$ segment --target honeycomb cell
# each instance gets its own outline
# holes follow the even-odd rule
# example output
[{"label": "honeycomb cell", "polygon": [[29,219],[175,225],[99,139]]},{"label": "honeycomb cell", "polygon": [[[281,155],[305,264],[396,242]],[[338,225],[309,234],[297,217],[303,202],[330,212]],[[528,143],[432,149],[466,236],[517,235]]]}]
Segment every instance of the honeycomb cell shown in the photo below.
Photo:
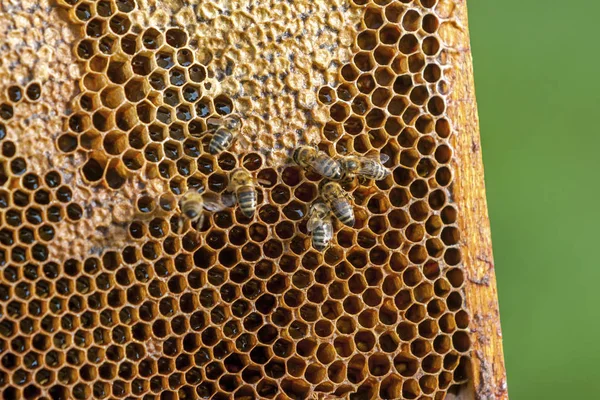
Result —
[{"label": "honeycomb cell", "polygon": [[42,89],[40,84],[36,82],[33,82],[27,85],[25,93],[29,101],[35,101],[39,100],[42,94]]}]

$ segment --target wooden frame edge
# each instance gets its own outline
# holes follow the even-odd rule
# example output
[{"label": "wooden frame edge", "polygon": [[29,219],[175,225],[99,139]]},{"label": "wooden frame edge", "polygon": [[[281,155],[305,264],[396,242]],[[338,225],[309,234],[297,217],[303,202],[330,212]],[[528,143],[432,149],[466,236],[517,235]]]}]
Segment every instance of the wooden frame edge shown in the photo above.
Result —
[{"label": "wooden frame edge", "polygon": [[447,113],[453,124],[452,144],[455,152],[452,163],[455,176],[452,191],[457,208],[461,235],[461,248],[466,277],[465,287],[466,305],[471,317],[470,324],[472,344],[471,355],[472,359],[471,370],[472,378],[456,398],[465,399],[499,400],[508,399],[507,383],[503,353],[502,337],[490,229],[485,191],[484,172],[481,150],[470,41],[468,25],[466,0],[442,0],[438,5],[440,14],[447,19],[440,28],[440,35],[445,44],[448,69],[444,72],[451,91],[448,96]]}]

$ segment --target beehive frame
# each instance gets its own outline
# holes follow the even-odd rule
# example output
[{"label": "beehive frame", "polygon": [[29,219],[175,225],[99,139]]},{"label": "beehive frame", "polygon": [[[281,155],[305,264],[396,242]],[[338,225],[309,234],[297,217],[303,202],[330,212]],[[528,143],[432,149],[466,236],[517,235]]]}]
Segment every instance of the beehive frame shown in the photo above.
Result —
[{"label": "beehive frame", "polygon": [[[456,397],[505,398],[506,393],[468,40],[465,2],[445,0],[276,2],[262,5],[251,1],[213,2],[200,1],[60,0],[58,5],[25,1],[0,5],[6,56],[0,64],[0,261],[3,279],[0,283],[0,389],[4,398],[126,398],[372,398],[437,399]],[[377,183],[356,180],[344,187],[354,198],[357,223],[354,229],[338,226],[332,246],[322,254],[311,248],[303,216],[317,195],[320,178],[289,163],[289,151],[303,143],[314,143],[331,155],[386,153],[393,175]],[[233,208],[210,216],[205,225],[178,232],[179,212],[176,201],[184,192],[202,187],[218,193],[224,191],[230,170],[242,166],[258,177],[259,207],[253,220]],[[234,112],[242,116],[249,147],[238,144],[216,158],[205,151],[212,117]]]}]

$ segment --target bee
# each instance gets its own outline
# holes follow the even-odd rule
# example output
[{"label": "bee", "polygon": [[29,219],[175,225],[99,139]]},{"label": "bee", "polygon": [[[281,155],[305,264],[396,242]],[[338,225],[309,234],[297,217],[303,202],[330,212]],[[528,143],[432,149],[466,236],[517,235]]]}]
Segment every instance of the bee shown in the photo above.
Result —
[{"label": "bee", "polygon": [[257,205],[257,194],[252,176],[246,169],[239,168],[232,171],[230,179],[229,190],[235,193],[235,199],[240,206],[243,215],[249,218],[251,218],[255,212]]},{"label": "bee", "polygon": [[328,205],[322,201],[313,202],[309,212],[309,219],[307,223],[307,230],[312,233],[312,243],[314,248],[319,251],[323,251],[328,247],[330,242],[333,237],[333,227],[330,215],[331,211]]},{"label": "bee", "polygon": [[342,223],[350,227],[353,227],[355,223],[354,211],[351,202],[351,196],[343,190],[339,183],[335,182],[328,182],[322,186],[322,196],[328,205],[335,217]]},{"label": "bee", "polygon": [[240,135],[241,119],[236,115],[229,115],[222,120],[216,120],[221,124],[214,133],[209,143],[209,154],[216,155],[228,149],[232,144],[235,139],[241,139]]},{"label": "bee", "polygon": [[189,223],[197,222],[197,227],[199,230],[202,226],[204,221],[204,210],[215,212],[221,211],[226,208],[217,194],[202,191],[192,191],[194,190],[186,192],[179,201],[179,205],[183,218],[179,220],[179,232],[182,229],[184,220],[191,222]]},{"label": "bee", "polygon": [[301,146],[294,149],[292,156],[293,161],[300,166],[306,169],[310,169],[326,178],[334,180],[340,180],[342,177],[342,170],[338,162],[330,157],[324,152],[315,147],[309,146]]},{"label": "bee", "polygon": [[361,176],[368,179],[382,180],[391,174],[391,171],[382,165],[389,160],[389,156],[382,153],[379,160],[375,157],[369,156],[366,157],[362,156],[347,156],[339,158],[339,163],[343,172],[344,178],[352,179],[356,176]]}]

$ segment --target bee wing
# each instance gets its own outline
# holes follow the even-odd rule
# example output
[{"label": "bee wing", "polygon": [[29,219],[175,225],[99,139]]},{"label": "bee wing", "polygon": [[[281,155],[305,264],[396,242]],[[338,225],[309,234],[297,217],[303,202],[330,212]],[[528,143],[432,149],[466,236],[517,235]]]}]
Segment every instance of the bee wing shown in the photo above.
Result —
[{"label": "bee wing", "polygon": [[206,119],[207,124],[216,125],[222,125],[224,122],[222,118],[220,117],[215,117],[213,116]]},{"label": "bee wing", "polygon": [[319,221],[319,220],[320,219],[311,217],[308,221],[307,224],[307,231],[310,232],[317,228]]},{"label": "bee wing", "polygon": [[329,242],[333,237],[333,225],[331,217],[327,216],[323,221],[324,226],[325,224],[325,228],[326,236]]},{"label": "bee wing", "polygon": [[243,132],[241,130],[237,135],[237,139],[242,146],[246,148],[250,147],[251,146],[251,142],[245,136]]},{"label": "bee wing", "polygon": [[206,132],[210,133],[214,133],[218,128],[224,124],[224,120],[222,118],[212,116],[214,117],[211,117],[207,118],[206,122],[207,126]]},{"label": "bee wing", "polygon": [[220,197],[213,193],[207,192],[203,194],[203,207],[207,210],[213,212],[221,211],[227,207],[222,201]]},{"label": "bee wing", "polygon": [[237,198],[235,192],[231,191],[229,192],[223,193],[221,196],[222,203],[227,207],[234,207],[237,202]]},{"label": "bee wing", "polygon": [[367,160],[371,161],[375,161],[379,163],[384,164],[388,161],[390,160],[390,156],[388,154],[382,153],[376,154],[378,153],[372,153],[364,156],[360,156],[359,159],[363,162]]}]

